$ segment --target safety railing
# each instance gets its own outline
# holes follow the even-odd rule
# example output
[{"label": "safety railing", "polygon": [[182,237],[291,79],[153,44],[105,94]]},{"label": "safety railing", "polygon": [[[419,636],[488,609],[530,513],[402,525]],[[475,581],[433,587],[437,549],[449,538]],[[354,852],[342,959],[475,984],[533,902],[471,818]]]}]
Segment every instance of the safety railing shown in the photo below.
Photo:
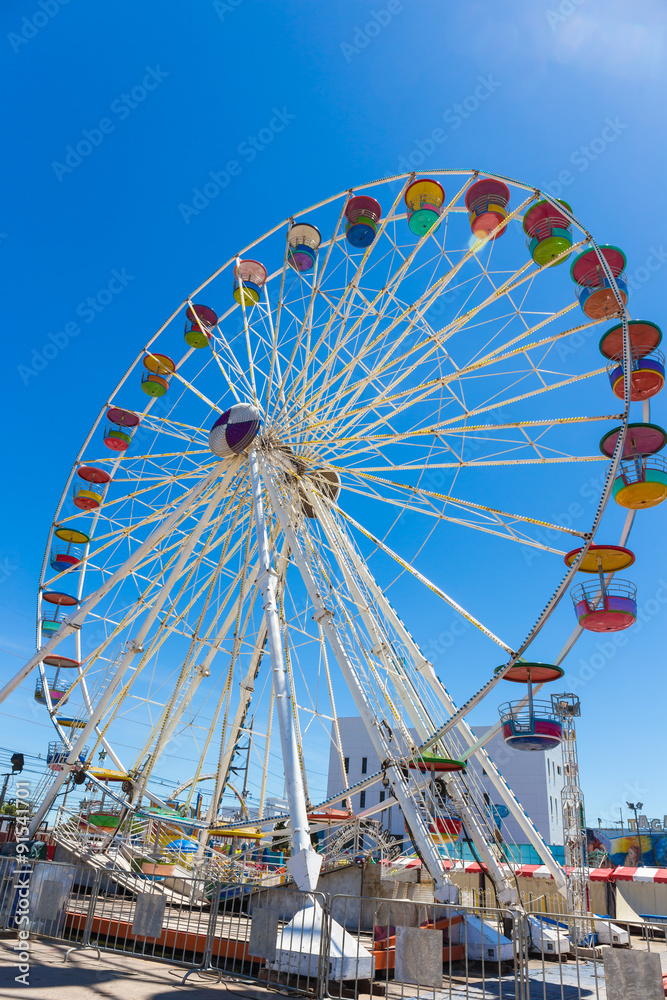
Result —
[{"label": "safety railing", "polygon": [[47,862],[22,863],[12,859],[0,859],[0,928],[7,930],[18,929],[21,916],[26,915],[29,933],[70,943],[70,951],[87,948],[119,952],[193,968],[203,962],[210,928],[210,901],[205,884],[194,880],[179,880],[188,883],[167,885],[167,880],[76,865]]},{"label": "safety railing", "polygon": [[193,967],[201,961],[205,951],[209,926],[209,904],[203,883],[196,880],[179,880],[176,886],[169,886],[158,877],[152,878],[137,874],[125,876],[123,887],[113,883],[101,871],[97,873],[97,887],[94,905],[87,909],[70,909],[68,919],[71,927],[81,934],[81,945],[87,947],[92,945],[101,949]]},{"label": "safety railing", "polygon": [[[525,952],[527,957],[528,984],[533,990],[528,996],[538,995],[561,1000],[605,1000],[612,995],[606,984],[614,984],[614,995],[632,995],[637,988],[646,997],[664,995],[661,960],[667,951],[664,925],[639,922],[631,922],[598,916],[574,917],[561,914],[532,914],[523,918]],[[536,983],[543,992],[538,994]]]},{"label": "safety railing", "polygon": [[15,927],[14,917],[16,910],[17,898],[15,888],[15,873],[20,864],[15,858],[7,857],[0,857],[0,930],[9,930]]},{"label": "safety railing", "polygon": [[[199,854],[192,830],[175,827],[169,820],[159,816],[125,815],[119,826],[120,807],[107,801],[107,806],[102,810],[100,801],[85,799],[85,810],[70,810],[64,807],[59,808],[53,831],[53,839],[79,856],[92,860],[91,855],[104,855],[109,862],[132,870],[149,874],[158,874],[169,865],[178,876],[265,886],[281,884],[286,878],[284,865],[253,860],[258,853],[254,847],[232,852],[230,845],[227,852],[210,844],[202,858]],[[98,825],[106,819],[117,821],[109,825]],[[151,871],[156,864],[161,871]],[[105,816],[96,816],[101,811]]]},{"label": "safety railing", "polygon": [[93,855],[103,853],[110,863],[116,862],[123,845],[123,837],[112,837],[114,830],[110,828],[99,827],[90,823],[78,812],[70,811],[63,807],[59,807],[57,818],[52,834],[53,840],[71,851],[76,855]]},{"label": "safety railing", "polygon": [[326,995],[335,1000],[371,993],[381,984],[386,996],[396,998],[442,997],[472,997],[517,998],[525,996],[525,976],[523,915],[509,910],[393,899],[365,898],[335,894],[329,899],[330,926],[325,985]]},{"label": "safety railing", "polygon": [[[527,891],[521,887],[518,891],[520,904],[527,913],[558,915],[567,915],[567,900],[557,892],[546,893]],[[493,909],[498,906],[497,897],[494,890],[487,881],[487,889],[465,887],[460,889],[460,901],[462,905],[474,908]]]},{"label": "safety railing", "polygon": [[328,946],[328,921],[326,897],[323,893],[305,893],[293,888],[247,888],[234,884],[218,884],[213,888],[216,909],[212,921],[210,971],[243,979],[288,986],[290,992],[319,993],[319,985],[323,980],[323,965]]},{"label": "safety railing", "polygon": [[70,944],[70,950],[92,949],[173,963],[183,969],[184,980],[194,976],[240,979],[301,994],[340,1000],[379,993],[393,1000],[426,997],[523,1000],[607,1000],[606,983],[641,982],[647,996],[662,983],[661,958],[667,954],[665,922],[631,922],[595,916],[573,917],[556,912],[531,912],[488,905],[490,894],[465,895],[457,905],[417,900],[303,892],[291,887],[261,887],[198,877],[176,878],[94,868],[82,865],[0,858],[0,930],[17,932],[21,926],[31,934]]},{"label": "safety railing", "polygon": [[176,964],[185,970],[185,978],[194,973],[222,975],[263,983],[289,982],[291,992],[317,993],[323,974],[323,957],[328,945],[328,921],[326,899],[322,893],[307,894],[294,889],[258,888],[252,884],[226,883],[216,879],[172,877],[49,862],[23,862],[13,858],[0,858],[0,929],[18,931],[22,915],[31,934],[70,943],[68,954],[79,949],[114,952]]}]

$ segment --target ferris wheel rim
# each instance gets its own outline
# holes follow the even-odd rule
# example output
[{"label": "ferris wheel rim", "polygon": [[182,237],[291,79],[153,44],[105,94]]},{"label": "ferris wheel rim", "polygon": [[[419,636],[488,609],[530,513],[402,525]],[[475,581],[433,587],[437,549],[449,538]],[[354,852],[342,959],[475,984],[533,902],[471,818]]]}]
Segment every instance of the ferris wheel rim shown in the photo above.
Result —
[{"label": "ferris wheel rim", "polygon": [[[62,506],[62,500],[67,494],[72,482],[78,466],[95,432],[103,419],[109,405],[113,405],[113,401],[131,373],[147,352],[152,353],[150,349],[160,335],[173,319],[177,317],[185,305],[191,306],[194,298],[228,267],[243,254],[260,244],[267,238],[304,215],[354,192],[376,187],[381,184],[408,179],[416,176],[416,171],[405,174],[394,175],[351,188],[307,208],[283,221],[254,241],[232,257],[215,272],[202,284],[197,287],[179,306],[166,322],[148,342],[146,347],[140,352],[135,361],[130,366],[103,407],[76,459],[56,513],[46,549],[42,574],[40,581],[40,593],[48,558],[48,554],[51,546],[53,530]],[[508,182],[528,192],[534,192],[536,197],[541,196],[547,200],[551,200],[549,196],[528,185],[500,175],[483,173],[483,176]],[[467,176],[470,172],[472,180],[482,176],[480,171],[434,170],[431,172],[437,176]],[[605,499],[603,490],[604,503],[595,518],[597,525],[610,498],[613,476],[608,475]],[[267,281],[275,280],[284,270],[284,264],[282,269],[277,270],[267,277]],[[627,402],[623,419],[623,430],[627,426],[628,414]],[[239,307],[235,304],[220,319]],[[192,349],[185,353],[183,360],[189,357],[192,353]],[[324,249],[329,245],[329,241],[324,241],[321,245]],[[581,224],[572,215],[573,219],[582,230]],[[564,583],[562,597],[568,584]],[[555,610],[556,604],[554,604],[549,615]],[[152,404],[152,400],[148,405],[146,413]],[[592,542],[595,530],[590,540]],[[627,315],[623,312],[624,320]],[[394,218],[401,218],[397,214]],[[342,234],[338,239],[343,239]],[[118,459],[119,465],[122,459]]]},{"label": "ferris wheel rim", "polygon": [[[100,413],[75,462],[64,491],[65,495],[89,441],[107,409],[137,363],[149,349],[165,327],[180,311],[187,302],[192,309],[192,299],[229,265],[253,247],[263,242],[266,238],[284,227],[294,225],[296,220],[324,205],[331,203],[356,191],[361,191],[391,182],[414,179],[417,175],[417,171],[408,173],[392,175],[359,185],[322,200],[295,214],[282,221],[234,255],[183,301],[168,320],[149,341],[147,345],[130,366]],[[532,191],[535,197],[543,195],[545,200],[550,200],[550,196],[530,186],[511,178],[498,174],[476,170],[456,169],[435,169],[431,172],[438,176],[450,176],[467,177],[472,181],[480,177],[496,179],[504,183],[510,183],[528,192]],[[50,535],[44,561],[45,565],[52,537]],[[277,270],[268,277],[269,281],[276,277],[281,271]],[[62,504],[61,500],[54,521],[57,520]],[[192,354],[192,349],[184,355],[183,361]],[[583,230],[581,224],[572,215],[572,219]],[[43,581],[46,566],[44,565],[42,575]],[[235,305],[225,315],[239,306]],[[152,399],[145,412],[149,411]],[[343,239],[340,234],[337,239]],[[323,245],[329,245],[326,240]]]}]

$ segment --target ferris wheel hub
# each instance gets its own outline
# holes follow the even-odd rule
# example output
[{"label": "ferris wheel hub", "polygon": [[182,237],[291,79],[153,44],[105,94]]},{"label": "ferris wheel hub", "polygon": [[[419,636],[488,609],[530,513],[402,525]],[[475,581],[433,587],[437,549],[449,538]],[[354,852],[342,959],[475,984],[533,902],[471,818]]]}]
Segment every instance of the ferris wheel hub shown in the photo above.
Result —
[{"label": "ferris wheel hub", "polygon": [[275,464],[279,466],[282,481],[295,489],[298,495],[298,503],[303,514],[311,519],[316,517],[313,501],[312,492],[329,501],[336,502],[341,492],[341,480],[338,471],[326,463],[319,454],[295,453],[290,445],[277,439],[270,431],[259,440],[262,450],[274,460]]},{"label": "ferris wheel hub", "polygon": [[261,421],[260,411],[254,405],[246,403],[237,403],[221,414],[213,425],[209,434],[209,448],[218,457],[225,458],[237,455],[246,450],[254,440],[259,432]]}]

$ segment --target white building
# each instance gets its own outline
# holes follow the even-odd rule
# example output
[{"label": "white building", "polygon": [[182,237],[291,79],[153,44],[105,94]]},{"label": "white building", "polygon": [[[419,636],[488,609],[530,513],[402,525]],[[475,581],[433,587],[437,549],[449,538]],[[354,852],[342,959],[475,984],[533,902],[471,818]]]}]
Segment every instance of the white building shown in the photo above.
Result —
[{"label": "white building", "polygon": [[[497,733],[484,747],[547,844],[563,845],[563,831],[561,809],[561,793],[564,783],[562,747],[558,746],[550,751],[523,751],[510,748],[503,740],[502,733]],[[510,817],[503,821],[503,832],[507,831],[507,838],[517,843],[526,843],[526,838],[515,821]],[[501,801],[487,775],[482,772],[482,781],[491,802],[496,803]],[[475,735],[480,738],[488,727],[472,727]],[[480,764],[474,759],[469,766],[479,770]]]},{"label": "white building", "polygon": [[[561,791],[564,781],[561,747],[545,752],[531,752],[515,750],[506,745],[501,734],[497,734],[486,745],[486,750],[541,834],[549,845],[563,845],[563,833],[561,811]],[[360,717],[347,717],[338,719],[349,785],[352,786],[380,770],[380,762]],[[405,835],[405,828],[399,806],[379,782],[372,787],[352,795],[352,808],[356,814],[385,800],[389,803],[386,811],[375,814],[374,818],[382,818],[383,826],[393,834]],[[332,740],[328,776],[327,796],[333,796],[344,788],[339,757]],[[503,835],[518,844],[527,844],[527,839],[513,819],[509,817],[503,821]],[[489,805],[498,804],[502,801],[490,781],[486,772],[482,772],[481,779]],[[472,727],[476,736],[481,736],[488,727]],[[472,760],[469,767],[480,772],[481,766],[478,761]]]}]

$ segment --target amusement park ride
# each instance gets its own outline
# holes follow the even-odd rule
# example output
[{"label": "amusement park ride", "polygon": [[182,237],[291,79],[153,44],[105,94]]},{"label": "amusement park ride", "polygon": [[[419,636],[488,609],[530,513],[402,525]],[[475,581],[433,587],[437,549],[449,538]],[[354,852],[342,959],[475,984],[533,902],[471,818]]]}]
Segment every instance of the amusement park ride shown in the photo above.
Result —
[{"label": "amusement park ride", "polygon": [[[623,251],[596,243],[568,206],[518,182],[468,171],[442,170],[429,179],[405,175],[347,191],[286,220],[223,264],[184,301],[143,348],[101,411],[75,462],[51,528],[38,597],[38,651],[2,690],[2,700],[36,670],[35,695],[56,728],[32,823],[35,830],[72,780],[93,790],[97,805],[81,813],[61,807],[54,835],[76,851],[82,828],[119,839],[143,819],[146,839],[185,868],[232,863],[220,847],[232,837],[248,844],[233,860],[235,881],[255,880],[257,845],[270,842],[278,818],[292,843],[287,868],[299,888],[311,892],[353,818],[343,801],[374,785],[386,788],[401,808],[411,844],[434,880],[437,900],[457,901],[448,862],[462,830],[485,865],[501,904],[517,904],[510,838],[488,809],[472,757],[493,783],[499,814],[514,820],[576,912],[586,912],[582,815],[573,724],[579,702],[566,694],[538,700],[542,687],[563,677],[562,662],[582,633],[629,629],[637,616],[635,584],[615,577],[636,559],[626,545],[635,513],[667,498],[666,431],[650,421],[650,400],[665,384],[659,327],[628,316]],[[498,730],[511,747],[536,753],[565,741],[567,761],[564,815],[569,870],[562,869],[483,747]],[[415,597],[463,616],[475,636],[475,663],[488,663],[483,686],[458,708],[401,616],[415,615]],[[336,704],[353,702],[382,764],[379,772],[326,801],[312,802],[311,736],[327,732],[342,760]],[[225,825],[219,807],[231,784],[233,757],[253,718],[259,818],[249,818],[241,795],[241,819]],[[606,477],[591,523],[574,528],[548,522],[543,506],[575,498],[593,462],[604,462]],[[207,809],[182,813],[158,794],[154,768],[166,753],[186,762],[192,773],[179,789],[189,807],[203,781],[213,782]],[[571,587],[577,625],[561,652],[540,663],[532,647]],[[483,739],[476,739],[466,719],[472,709],[508,681],[518,692]],[[265,817],[275,721],[289,809],[283,817]],[[602,368],[589,345],[569,353],[566,371],[557,349],[565,337],[602,324]],[[609,499],[625,510],[620,545],[596,536]],[[515,614],[517,600],[530,604],[541,580],[556,573],[556,587],[546,603]],[[545,555],[528,588],[523,579],[528,549]],[[457,562],[480,574],[474,593],[460,582]],[[441,673],[460,679],[461,655],[455,648]],[[503,625],[521,634],[510,641],[495,633]],[[562,266],[570,256],[574,296]]]}]

